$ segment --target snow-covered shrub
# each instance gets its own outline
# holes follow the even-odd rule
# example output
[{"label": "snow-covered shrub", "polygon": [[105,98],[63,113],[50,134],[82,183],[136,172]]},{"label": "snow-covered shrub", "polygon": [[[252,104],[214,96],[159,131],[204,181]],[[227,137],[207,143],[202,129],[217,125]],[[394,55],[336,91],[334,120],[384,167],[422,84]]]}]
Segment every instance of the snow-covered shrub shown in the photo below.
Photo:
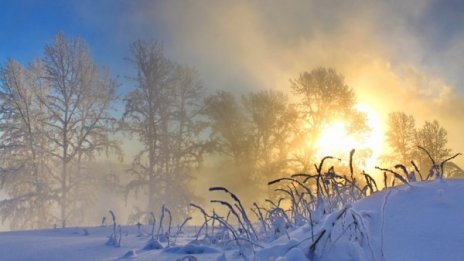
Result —
[{"label": "snow-covered shrub", "polygon": [[150,222],[152,226],[151,231],[151,236],[150,238],[143,248],[143,250],[153,250],[162,249],[163,247],[159,241],[157,236],[155,239],[155,232],[156,220],[155,216],[153,212],[150,212],[151,219]]},{"label": "snow-covered shrub", "polygon": [[271,237],[272,239],[276,239],[283,235],[287,235],[288,238],[291,239],[290,238],[287,231],[291,226],[290,220],[285,212],[282,208],[275,208],[270,211],[269,212],[268,217],[272,231]]},{"label": "snow-covered shrub", "polygon": [[230,195],[234,202],[234,207],[230,204],[224,201],[216,200],[210,201],[213,203],[219,203],[223,205],[228,207],[231,212],[237,219],[241,226],[241,228],[246,234],[249,240],[258,240],[258,235],[252,223],[249,218],[247,213],[240,200],[235,194],[223,187],[211,187],[208,191],[222,191]]},{"label": "snow-covered shrub", "polygon": [[[214,212],[210,215],[202,208],[194,204],[191,205],[202,212],[205,218],[205,224],[210,220],[214,220],[218,222],[222,228],[222,233],[223,237],[215,243],[222,245],[223,249],[228,249],[233,244],[237,249],[236,255],[247,260],[247,256],[255,254],[255,247],[261,247],[257,242],[256,238],[251,235],[257,232],[251,230],[245,223],[249,222],[251,226],[251,220],[245,221],[247,217],[244,209],[240,207],[241,203],[234,204],[234,208],[229,202],[217,200],[212,200],[211,203],[219,203],[227,207],[229,211],[235,218],[239,224],[237,227],[229,223],[228,218],[221,217]],[[224,188],[212,190],[223,190],[231,195],[235,202],[240,202],[235,195]],[[195,240],[189,244],[202,244],[203,242],[199,240]],[[232,234],[230,240],[229,238],[228,233]],[[211,239],[208,243],[208,245],[212,243]],[[241,215],[236,212],[240,211]]]},{"label": "snow-covered shrub", "polygon": [[148,242],[147,242],[143,248],[143,250],[153,250],[162,249],[163,247],[160,242],[156,239],[154,238],[150,238]]},{"label": "snow-covered shrub", "polygon": [[122,258],[133,258],[137,257],[137,255],[136,250],[132,250],[134,249],[130,250],[124,254]]},{"label": "snow-covered shrub", "polygon": [[[374,260],[375,254],[371,245],[370,232],[368,228],[368,223],[373,214],[359,212],[351,208],[351,204],[380,190],[376,180],[364,170],[355,175],[353,164],[354,150],[350,151],[349,172],[336,170],[334,166],[324,167],[324,164],[330,160],[341,160],[330,156],[322,158],[319,164],[315,164],[315,173],[300,173],[270,181],[268,186],[276,186],[275,191],[284,196],[273,200],[266,199],[267,206],[261,207],[255,202],[251,210],[257,220],[253,223],[238,197],[224,187],[212,187],[209,191],[222,191],[229,195],[232,200],[211,200],[212,203],[216,203],[226,208],[228,212],[227,218],[221,217],[214,212],[210,215],[202,208],[196,205],[190,205],[200,210],[204,218],[204,222],[192,243],[201,245],[210,244],[220,246],[224,249],[236,248],[235,256],[248,260],[252,256],[256,257],[256,248],[260,246],[258,242],[275,240],[286,236],[290,245],[279,255],[281,260],[303,260],[308,259],[314,261],[323,260],[336,246],[345,245],[350,250],[353,260]],[[428,177],[424,179],[415,162],[411,161],[414,171],[410,171],[402,164],[395,165],[393,169],[375,167],[384,173],[384,188],[403,184],[410,187],[419,180],[426,180],[432,178],[443,179],[443,164],[461,154],[457,154],[438,164],[432,159],[432,168]],[[303,226],[302,231],[312,234],[296,244],[291,238],[289,232]],[[258,259],[265,255],[264,251],[260,251]],[[199,241],[199,235],[204,232],[204,238]],[[212,231],[207,230],[212,223]],[[228,220],[231,216],[234,224]],[[219,222],[219,229],[214,225]],[[229,238],[224,237],[229,234]]]},{"label": "snow-covered shrub", "polygon": [[363,215],[355,210],[350,205],[344,206],[344,208],[326,216],[316,234],[316,236],[312,241],[308,248],[306,255],[311,260],[317,261],[318,260],[323,260],[324,256],[331,250],[337,241],[343,241],[348,245],[353,246],[362,250],[363,256],[369,256],[370,260],[374,260],[374,255],[371,243],[366,218],[370,215]]}]

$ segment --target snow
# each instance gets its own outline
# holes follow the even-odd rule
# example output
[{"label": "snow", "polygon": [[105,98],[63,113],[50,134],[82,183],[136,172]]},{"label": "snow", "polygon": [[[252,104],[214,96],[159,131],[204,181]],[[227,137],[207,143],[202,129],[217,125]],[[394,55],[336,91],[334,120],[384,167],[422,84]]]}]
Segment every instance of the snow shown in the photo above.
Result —
[{"label": "snow", "polygon": [[[355,209],[365,214],[365,219],[368,226],[369,237],[376,260],[464,260],[464,249],[462,245],[464,241],[464,226],[462,222],[464,215],[464,180],[440,180],[418,183],[412,183],[412,187],[403,186],[380,192],[358,202],[354,205]],[[347,257],[342,257],[348,249],[342,248],[340,243],[336,251],[329,252],[324,260],[351,260]],[[351,252],[348,256],[356,255]],[[382,259],[381,252],[385,253]]]},{"label": "snow", "polygon": [[[290,241],[286,234],[272,241],[260,242],[264,249],[256,248],[256,254],[245,258],[239,255],[237,249],[229,247],[225,250],[219,246],[202,244],[201,241],[194,241],[194,231],[190,228],[186,228],[187,232],[178,238],[176,246],[167,247],[167,243],[161,241],[162,249],[143,248],[152,240],[150,233],[139,233],[136,225],[122,227],[121,247],[107,245],[108,238],[112,233],[112,226],[7,232],[0,233],[0,260],[141,260],[158,260],[162,261],[173,260],[273,260],[286,261],[309,260],[308,256],[312,256],[313,260],[342,261],[369,261],[373,260],[384,261],[407,261],[464,260],[464,203],[464,180],[440,180],[418,183],[411,183],[412,187],[402,186],[382,191],[323,217],[314,230],[315,238],[321,236],[311,255],[309,251],[313,241],[311,227],[307,224],[289,231]],[[143,228],[147,231],[151,230],[147,224]]]}]

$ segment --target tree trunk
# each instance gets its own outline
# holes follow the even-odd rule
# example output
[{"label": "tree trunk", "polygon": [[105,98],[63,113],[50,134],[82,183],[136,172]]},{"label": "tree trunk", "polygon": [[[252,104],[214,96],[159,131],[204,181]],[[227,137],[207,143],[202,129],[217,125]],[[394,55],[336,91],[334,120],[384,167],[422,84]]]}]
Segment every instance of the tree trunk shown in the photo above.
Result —
[{"label": "tree trunk", "polygon": [[67,163],[65,162],[63,162],[62,177],[62,183],[61,185],[62,189],[61,204],[60,202],[61,212],[61,217],[62,227],[65,228],[66,226],[66,215],[67,207],[66,209],[67,199],[67,179],[66,181],[67,175]]}]

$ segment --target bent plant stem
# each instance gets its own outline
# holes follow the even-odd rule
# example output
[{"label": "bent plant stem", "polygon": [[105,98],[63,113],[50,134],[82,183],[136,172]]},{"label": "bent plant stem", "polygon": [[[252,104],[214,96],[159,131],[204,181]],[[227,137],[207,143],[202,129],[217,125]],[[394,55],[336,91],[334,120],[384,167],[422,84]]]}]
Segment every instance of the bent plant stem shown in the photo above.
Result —
[{"label": "bent plant stem", "polygon": [[191,206],[197,209],[202,213],[204,218],[204,222],[200,228],[196,236],[196,240],[198,240],[198,238],[203,227],[205,227],[205,238],[208,237],[208,215],[205,210],[201,207],[195,204],[191,203],[190,202],[190,206]]},{"label": "bent plant stem", "polygon": [[116,227],[117,229],[116,217],[113,211],[111,210],[109,210],[110,215],[112,216],[113,224],[113,230],[112,234],[110,238],[110,244],[115,245],[116,245],[117,241],[117,234]]},{"label": "bent plant stem", "polygon": [[155,232],[156,220],[155,216],[153,212],[150,212],[150,213],[152,220],[152,225],[151,236],[152,240],[155,240],[155,236],[154,238],[155,233],[153,232]]},{"label": "bent plant stem", "polygon": [[186,223],[192,219],[192,217],[187,217],[179,227],[177,233],[176,231],[176,236],[174,240],[174,245],[176,245],[177,237],[178,239],[179,235],[182,231],[182,229]]},{"label": "bent plant stem", "polygon": [[267,236],[267,223],[265,221],[260,208],[259,207],[256,203],[255,201],[253,204],[257,210],[258,211],[254,213],[258,215],[257,216],[261,223],[263,227],[265,233]]},{"label": "bent plant stem", "polygon": [[258,239],[258,235],[255,230],[250,220],[249,219],[244,207],[238,197],[233,193],[227,189],[223,187],[212,187],[208,190],[211,191],[223,191],[231,196],[231,198],[239,205],[235,205],[239,211],[243,219],[244,224],[245,222],[246,227],[242,227],[247,230],[251,230],[252,233],[251,233],[254,237],[254,239]]},{"label": "bent plant stem", "polygon": [[223,205],[227,207],[228,207],[231,212],[236,218],[241,227],[244,231],[249,239],[251,239],[251,237],[250,232],[246,228],[243,222],[240,217],[232,206],[227,202],[219,200],[212,200],[209,202],[214,203],[218,203]]},{"label": "bent plant stem", "polygon": [[374,167],[379,170],[392,173],[396,179],[399,179],[403,183],[408,186],[411,187],[412,187],[411,184],[398,173],[392,170],[378,167],[379,166]]},{"label": "bent plant stem", "polygon": [[165,213],[164,209],[165,207],[163,203],[162,207],[160,221],[157,233],[157,240],[159,240],[160,234],[161,233],[163,228],[162,225],[164,218],[164,211]]},{"label": "bent plant stem", "polygon": [[444,160],[440,163],[441,176],[443,179],[444,175],[444,164],[449,161],[463,154],[460,153],[458,153]]},{"label": "bent plant stem", "polygon": [[170,238],[171,230],[172,220],[172,216],[170,210],[166,207],[163,208],[166,213],[168,213],[169,221],[168,225],[167,238],[168,245],[167,245],[169,248],[170,244]]},{"label": "bent plant stem", "polygon": [[422,175],[422,174],[414,161],[411,161],[411,163],[416,171],[418,173],[421,180],[422,182],[424,179]]}]

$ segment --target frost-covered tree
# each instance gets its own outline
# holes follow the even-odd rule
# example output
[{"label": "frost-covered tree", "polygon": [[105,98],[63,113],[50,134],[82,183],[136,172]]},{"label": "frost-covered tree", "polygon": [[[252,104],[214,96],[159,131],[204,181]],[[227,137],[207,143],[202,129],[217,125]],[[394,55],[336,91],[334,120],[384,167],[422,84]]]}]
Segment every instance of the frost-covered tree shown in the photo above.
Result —
[{"label": "frost-covered tree", "polygon": [[14,60],[10,60],[0,69],[0,152],[2,156],[0,163],[0,176],[1,186],[7,194],[7,199],[0,201],[0,211],[3,221],[9,221],[11,228],[16,229],[36,228],[50,225],[51,203],[53,199],[50,186],[52,180],[50,159],[47,157],[48,151],[45,133],[47,131],[41,121],[46,117],[45,107],[38,101],[37,97],[46,93],[48,84],[42,77],[44,73],[42,64],[37,60],[26,69]]},{"label": "frost-covered tree", "polygon": [[417,150],[416,137],[416,130],[414,117],[406,114],[402,112],[391,112],[388,117],[388,129],[386,133],[387,140],[393,150],[395,154],[394,156],[399,162],[404,163],[409,162],[413,157]]},{"label": "frost-covered tree", "polygon": [[14,61],[10,61],[1,69],[1,101],[0,122],[1,134],[0,139],[2,154],[1,170],[2,184],[9,197],[0,204],[1,209],[0,214],[5,218],[10,219],[11,227],[43,227],[59,222],[64,226],[70,217],[76,217],[78,213],[82,213],[79,208],[85,207],[95,190],[96,177],[84,168],[86,162],[104,150],[113,149],[118,150],[118,145],[108,137],[114,120],[109,113],[110,104],[114,101],[116,84],[105,71],[98,68],[92,61],[84,43],[78,39],[66,39],[63,34],[57,34],[54,42],[46,46],[43,58],[26,68]]},{"label": "frost-covered tree", "polygon": [[188,67],[175,64],[164,56],[161,44],[138,41],[131,45],[131,56],[130,60],[136,69],[136,75],[134,79],[137,85],[134,90],[125,97],[125,111],[123,119],[123,127],[137,137],[143,145],[143,149],[136,155],[130,171],[133,175],[133,179],[127,186],[127,193],[134,192],[137,197],[139,192],[144,192],[147,206],[136,214],[148,219],[150,211],[159,211],[164,204],[177,213],[172,216],[179,217],[186,212],[186,208],[193,195],[188,185],[193,171],[201,161],[202,153],[205,147],[200,141],[200,134],[204,127],[200,113],[202,109],[202,86],[195,71]]},{"label": "frost-covered tree", "polygon": [[80,212],[78,209],[84,205],[92,194],[93,176],[81,171],[83,158],[92,158],[97,153],[109,148],[117,148],[117,144],[108,137],[114,121],[109,112],[110,107],[115,98],[116,84],[105,70],[100,69],[92,60],[87,47],[80,39],[67,39],[62,33],[57,34],[53,43],[46,46],[44,56],[42,60],[45,68],[44,78],[49,82],[49,93],[45,96],[39,96],[40,102],[46,109],[47,118],[43,122],[47,127],[46,135],[49,142],[50,155],[60,168],[55,177],[55,197],[60,210],[59,217],[62,226],[66,227],[66,220]]},{"label": "frost-covered tree", "polygon": [[243,108],[232,93],[225,91],[220,91],[210,96],[206,99],[205,115],[207,116],[210,127],[210,138],[215,144],[216,151],[230,157],[236,166],[243,166],[253,158],[251,147],[251,138],[247,124],[247,120]]},{"label": "frost-covered tree", "polygon": [[255,168],[256,176],[261,178],[264,185],[268,181],[284,175],[289,171],[289,155],[292,150],[292,146],[297,132],[297,126],[298,114],[295,108],[290,104],[286,95],[279,91],[269,90],[267,91],[260,91],[247,94],[242,97],[242,103],[244,108],[247,121],[252,142],[253,159],[255,163]]},{"label": "frost-covered tree", "polygon": [[432,122],[426,121],[422,127],[417,129],[415,125],[415,120],[413,116],[400,112],[389,113],[388,130],[386,134],[388,142],[394,152],[392,157],[396,163],[406,164],[412,160],[414,160],[419,166],[425,175],[432,165],[432,163],[428,156],[419,146],[427,151],[437,164],[451,155],[451,151],[447,146],[447,131],[435,120]]},{"label": "frost-covered tree", "polygon": [[301,153],[295,154],[296,158],[301,164],[304,171],[312,167],[313,154],[315,152],[313,147],[323,129],[334,120],[342,120],[348,124],[348,130],[353,133],[367,132],[366,115],[355,109],[356,101],[355,91],[346,84],[342,75],[332,68],[326,68],[320,67],[308,72],[301,73],[298,78],[291,80],[291,87],[294,93],[299,100],[299,107],[300,117],[303,122],[301,130],[302,139],[307,145]]},{"label": "frost-covered tree", "polygon": [[237,98],[232,93],[225,91],[220,91],[208,96],[205,102],[205,115],[208,119],[209,128],[209,138],[214,145],[213,155],[215,160],[213,166],[213,172],[220,171],[221,175],[220,179],[214,183],[221,184],[235,191],[239,190],[249,198],[254,198],[262,194],[254,185],[261,182],[253,182],[256,173],[255,162],[256,156],[253,145],[253,136],[250,130],[250,126],[243,107]]},{"label": "frost-covered tree", "polygon": [[[427,150],[432,158],[438,163],[446,159],[451,154],[451,150],[447,146],[447,131],[435,120],[432,122],[426,121],[421,129],[417,130],[415,139],[417,145]],[[431,163],[427,155],[420,151],[417,151],[417,157],[422,170],[429,170],[431,166]]]},{"label": "frost-covered tree", "polygon": [[234,178],[234,185],[239,184],[243,189],[245,184],[249,184],[253,189],[247,192],[256,199],[257,196],[266,196],[267,187],[258,188],[255,184],[264,184],[270,180],[283,175],[289,170],[288,158],[292,141],[295,135],[297,115],[296,110],[289,104],[287,96],[278,91],[269,90],[253,92],[243,95],[241,100],[236,99],[232,93],[221,91],[209,96],[206,101],[205,113],[209,119],[211,139],[215,144],[216,151],[221,155],[223,160],[220,164],[229,164],[233,166],[229,170],[233,170],[231,174]]}]

